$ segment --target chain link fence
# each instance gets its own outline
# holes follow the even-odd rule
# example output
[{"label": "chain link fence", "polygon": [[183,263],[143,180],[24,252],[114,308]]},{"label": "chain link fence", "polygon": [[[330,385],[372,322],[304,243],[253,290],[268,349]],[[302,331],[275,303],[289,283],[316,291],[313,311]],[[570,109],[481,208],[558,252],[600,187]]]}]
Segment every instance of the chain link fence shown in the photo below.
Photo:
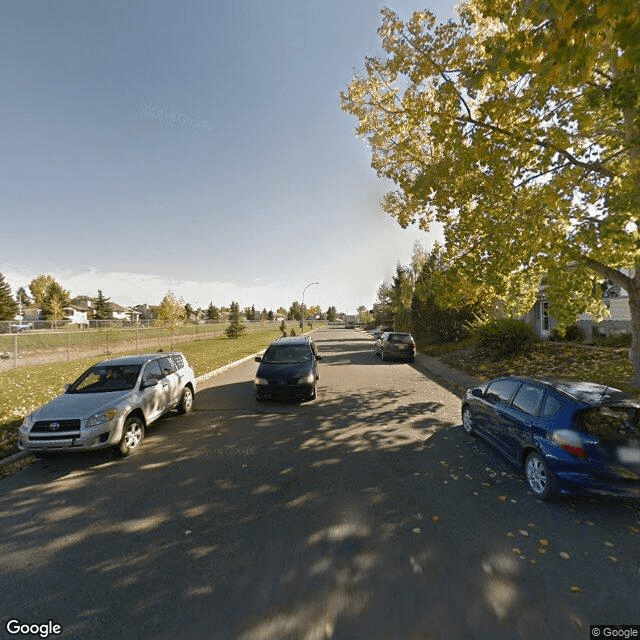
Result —
[{"label": "chain link fence", "polygon": [[[126,321],[91,321],[91,326],[83,328],[77,325],[68,325],[56,328],[53,323],[38,321],[18,331],[13,330],[0,335],[0,371],[21,366],[51,363],[129,352],[149,352],[168,347],[172,349],[176,343],[213,339],[222,336],[228,324],[218,323],[191,324],[179,326],[172,329],[158,326],[131,325]],[[256,332],[276,329],[280,326],[278,322],[258,321],[244,323],[247,332]],[[286,322],[287,330],[297,325],[294,321]],[[0,331],[6,327],[0,326]]]}]

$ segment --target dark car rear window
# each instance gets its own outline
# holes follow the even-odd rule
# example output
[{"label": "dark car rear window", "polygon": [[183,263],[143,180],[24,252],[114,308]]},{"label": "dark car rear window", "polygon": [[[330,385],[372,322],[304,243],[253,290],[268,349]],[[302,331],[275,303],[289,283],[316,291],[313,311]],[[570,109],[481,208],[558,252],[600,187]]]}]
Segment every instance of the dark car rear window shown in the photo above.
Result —
[{"label": "dark car rear window", "polygon": [[577,426],[587,433],[605,439],[625,440],[631,438],[640,439],[640,409],[635,407],[613,406],[599,406],[579,411],[576,415]]}]

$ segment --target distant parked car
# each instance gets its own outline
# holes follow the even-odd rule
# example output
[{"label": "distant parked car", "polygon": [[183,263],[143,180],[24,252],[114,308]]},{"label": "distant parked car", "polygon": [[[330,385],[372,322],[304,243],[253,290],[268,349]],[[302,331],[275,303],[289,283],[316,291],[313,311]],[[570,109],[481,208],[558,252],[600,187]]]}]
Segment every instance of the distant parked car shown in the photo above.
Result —
[{"label": "distant parked car", "polygon": [[183,413],[191,412],[196,388],[194,373],[181,352],[168,352],[121,357],[103,361],[91,367],[66,389],[65,393],[26,416],[19,430],[19,448],[26,451],[47,452],[97,449],[116,445],[124,456],[139,450],[144,438],[146,427],[174,408]]},{"label": "distant parked car", "polygon": [[462,403],[462,418],[464,431],[482,436],[512,463],[523,470],[526,483],[535,496],[544,500],[562,494],[586,493],[640,498],[640,401],[634,396],[604,385],[588,382],[531,378],[511,376],[491,380],[468,391]]},{"label": "distant parked car", "polygon": [[380,356],[382,360],[393,358],[398,359],[403,359],[409,362],[414,362],[416,350],[415,342],[411,334],[406,333],[385,331],[376,341],[374,347],[374,355]]},{"label": "distant parked car", "polygon": [[284,398],[316,399],[316,385],[319,378],[318,363],[323,357],[317,353],[316,345],[311,338],[307,336],[281,338],[277,339],[270,344],[262,357],[256,356],[255,360],[260,363],[254,381],[255,396],[257,400]]},{"label": "distant parked car", "polygon": [[11,330],[14,332],[21,332],[33,329],[32,324],[33,323],[27,322],[22,322],[15,324],[11,325]]}]

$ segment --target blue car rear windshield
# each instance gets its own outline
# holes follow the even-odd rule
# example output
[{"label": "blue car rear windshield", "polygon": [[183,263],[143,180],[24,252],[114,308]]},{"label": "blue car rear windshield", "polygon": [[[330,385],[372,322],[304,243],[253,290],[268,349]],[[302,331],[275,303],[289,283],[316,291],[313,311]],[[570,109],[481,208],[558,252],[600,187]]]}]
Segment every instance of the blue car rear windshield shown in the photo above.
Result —
[{"label": "blue car rear windshield", "polygon": [[640,439],[640,409],[635,407],[617,406],[597,406],[577,412],[578,427],[585,432],[605,440],[615,440]]}]

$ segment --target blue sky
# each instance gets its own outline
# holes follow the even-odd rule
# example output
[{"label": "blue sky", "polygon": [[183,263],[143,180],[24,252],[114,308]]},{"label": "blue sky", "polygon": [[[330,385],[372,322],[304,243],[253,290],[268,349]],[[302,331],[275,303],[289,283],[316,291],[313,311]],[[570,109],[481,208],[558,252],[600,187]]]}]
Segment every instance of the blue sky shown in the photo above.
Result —
[{"label": "blue sky", "polygon": [[[367,146],[354,136],[355,119],[339,109],[339,95],[356,71],[363,71],[364,57],[379,54],[380,9],[386,4],[405,18],[421,6],[405,0],[182,0],[114,0],[8,1],[0,6],[0,86],[4,107],[0,127],[0,270],[14,291],[39,274],[51,274],[74,295],[103,293],[120,304],[159,303],[168,289],[194,306],[241,304],[275,309],[300,299],[306,283],[317,282],[305,295],[305,304],[336,305],[341,311],[374,304],[378,284],[391,278],[396,262],[408,263],[416,239],[428,245],[435,239],[415,229],[403,230],[380,210],[380,198],[390,185],[375,177]],[[426,6],[444,21],[451,15],[452,1],[437,0]]]}]

